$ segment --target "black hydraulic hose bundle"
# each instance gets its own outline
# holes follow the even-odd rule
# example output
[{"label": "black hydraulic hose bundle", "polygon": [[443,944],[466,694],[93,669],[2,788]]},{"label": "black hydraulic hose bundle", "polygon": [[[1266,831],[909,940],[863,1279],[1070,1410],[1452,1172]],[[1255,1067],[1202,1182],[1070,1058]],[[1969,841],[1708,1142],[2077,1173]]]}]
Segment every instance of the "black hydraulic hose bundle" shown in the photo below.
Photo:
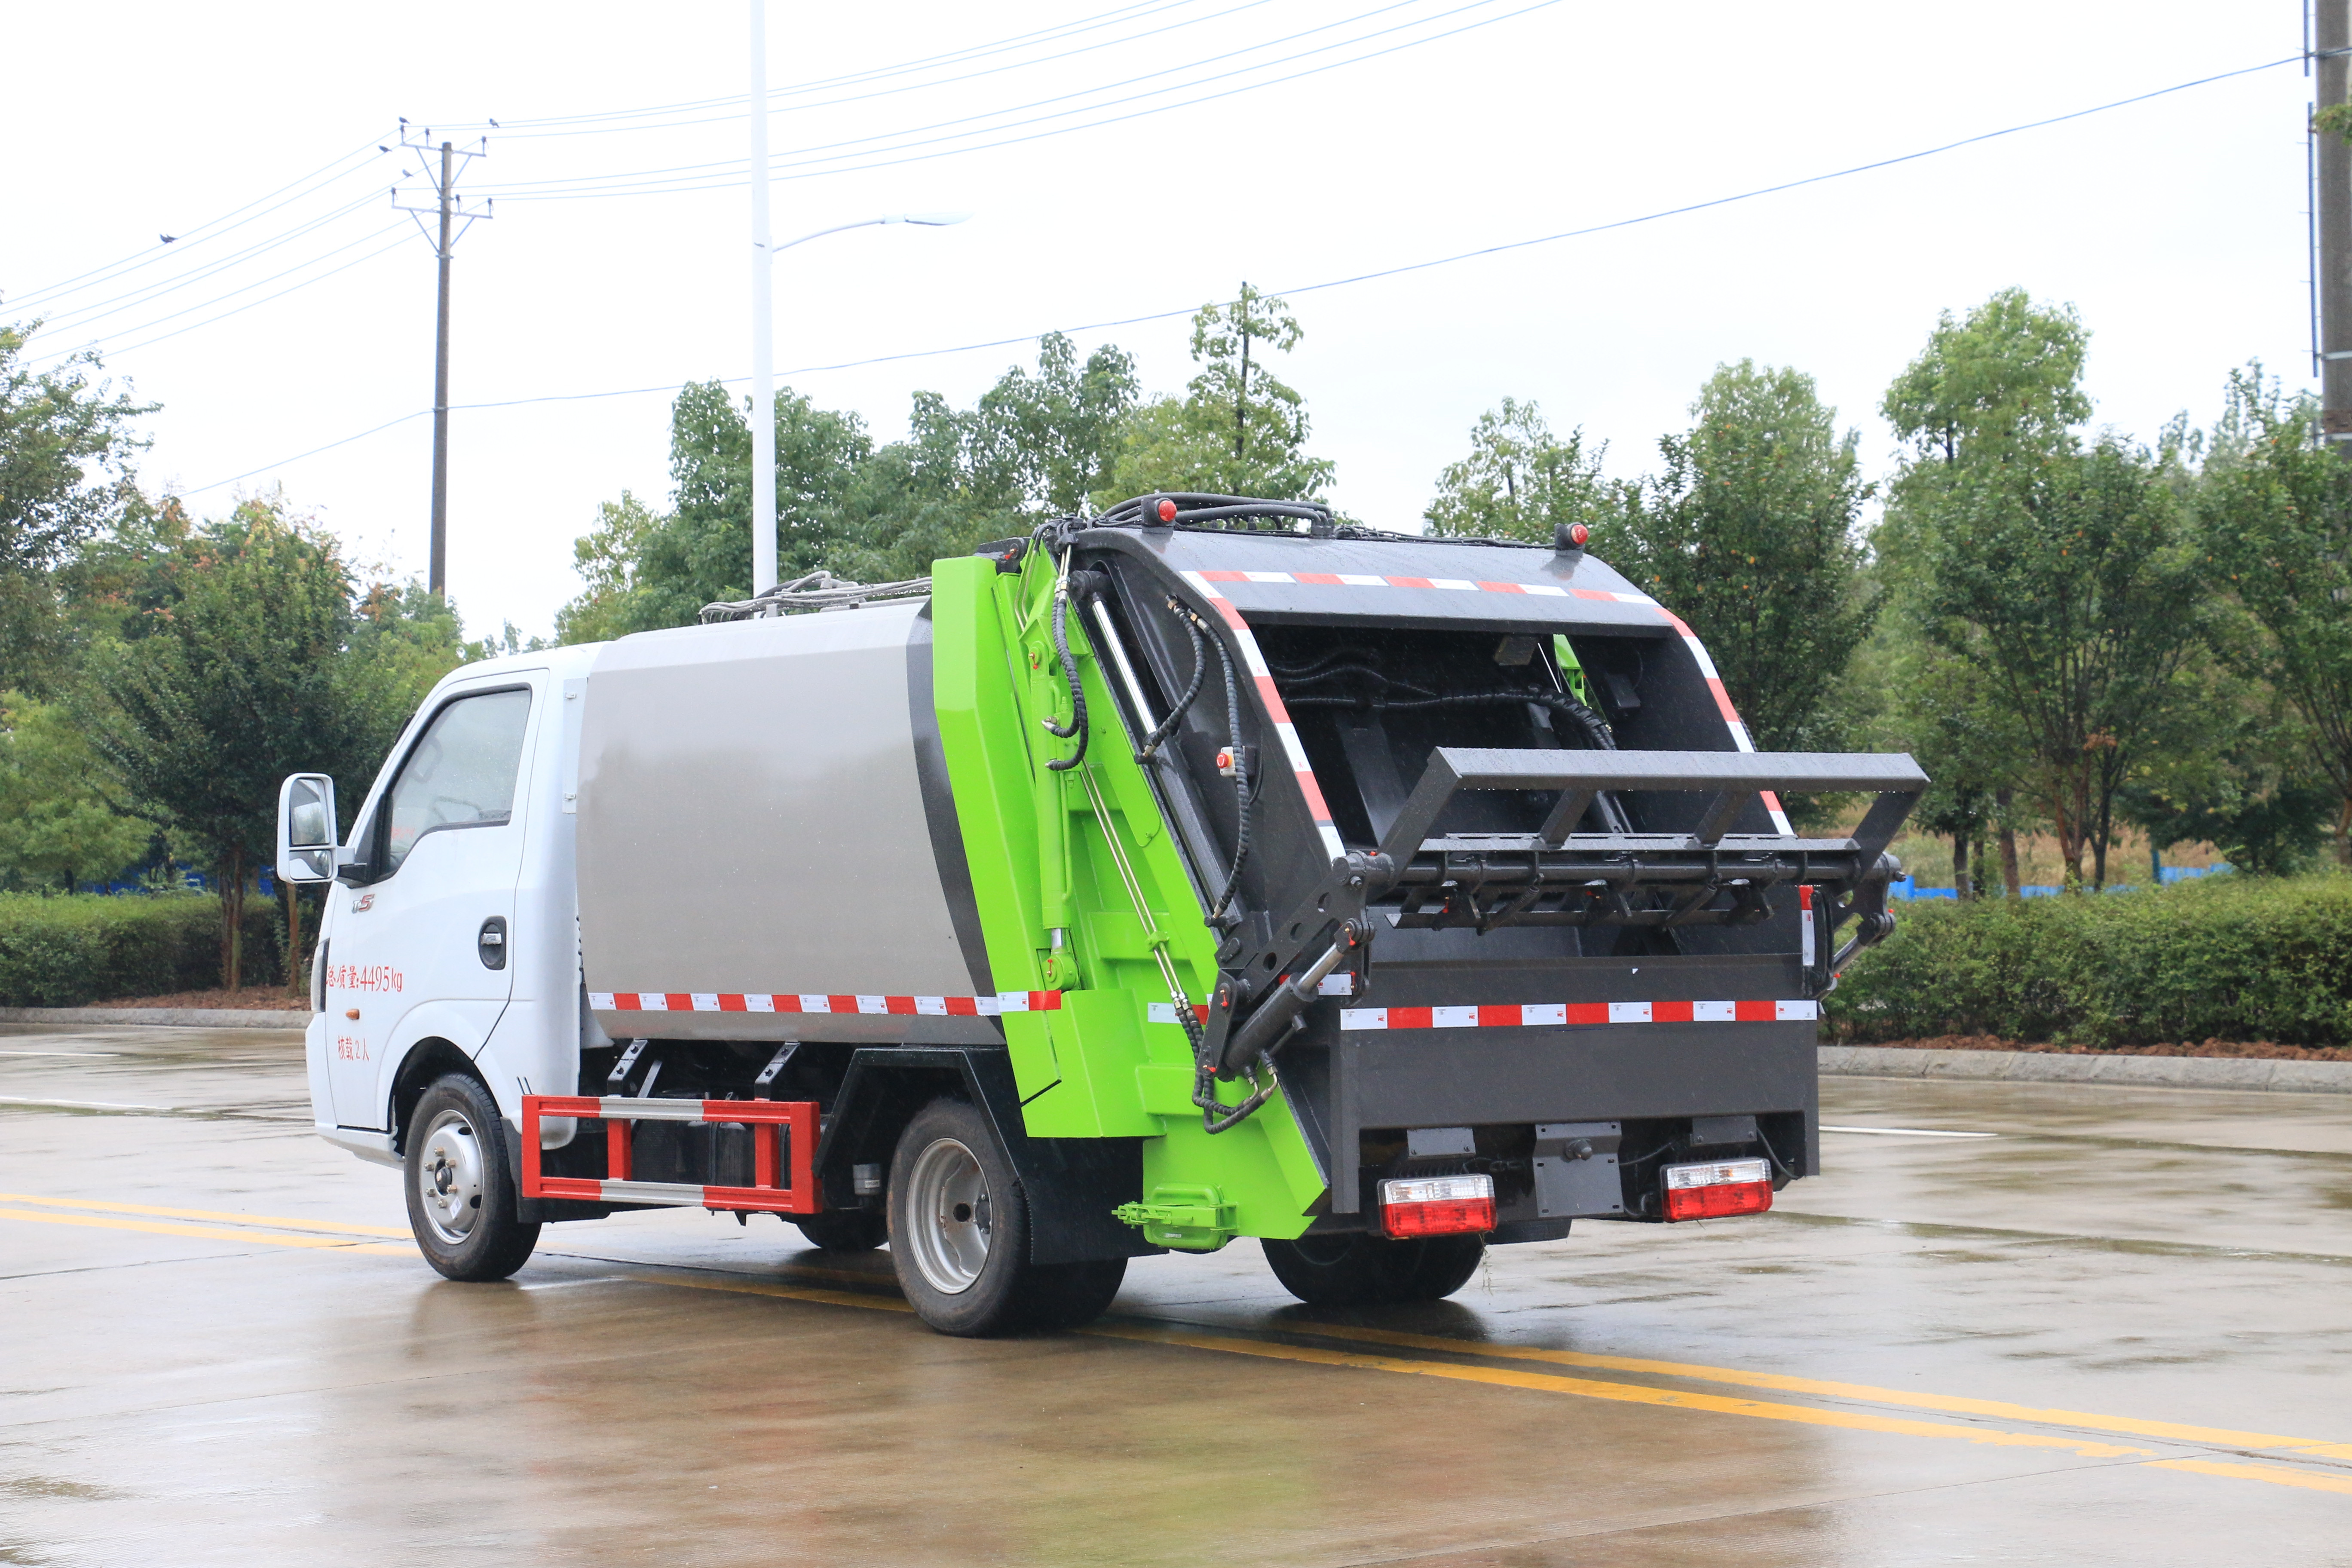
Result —
[{"label": "black hydraulic hose bundle", "polygon": [[1085,759],[1087,744],[1087,712],[1080,675],[1067,638],[1067,614],[1069,593],[1069,552],[1065,544],[1054,595],[1051,619],[1051,636],[1060,664],[1068,683],[1072,703],[1072,721],[1065,727],[1047,715],[1040,720],[1044,727],[1057,738],[1067,739],[1075,735],[1077,742],[1076,751],[1067,757],[1049,760],[1046,765],[1050,771],[1065,772],[1078,766]]}]

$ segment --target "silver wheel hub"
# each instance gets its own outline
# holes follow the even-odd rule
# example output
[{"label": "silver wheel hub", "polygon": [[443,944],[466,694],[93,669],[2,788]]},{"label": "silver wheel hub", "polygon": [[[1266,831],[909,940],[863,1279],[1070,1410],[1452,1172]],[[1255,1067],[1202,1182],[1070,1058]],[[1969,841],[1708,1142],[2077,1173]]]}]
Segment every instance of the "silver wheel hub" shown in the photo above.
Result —
[{"label": "silver wheel hub", "polygon": [[944,1137],[927,1145],[912,1163],[904,1210],[908,1235],[903,1239],[913,1262],[927,1284],[943,1294],[961,1294],[975,1282],[988,1261],[992,1230],[990,1194],[985,1173],[973,1152],[959,1141]]},{"label": "silver wheel hub", "polygon": [[473,1127],[463,1112],[452,1110],[439,1112],[423,1132],[416,1179],[418,1194],[427,1224],[440,1241],[452,1246],[465,1242],[479,1218],[484,1187],[483,1154]]}]

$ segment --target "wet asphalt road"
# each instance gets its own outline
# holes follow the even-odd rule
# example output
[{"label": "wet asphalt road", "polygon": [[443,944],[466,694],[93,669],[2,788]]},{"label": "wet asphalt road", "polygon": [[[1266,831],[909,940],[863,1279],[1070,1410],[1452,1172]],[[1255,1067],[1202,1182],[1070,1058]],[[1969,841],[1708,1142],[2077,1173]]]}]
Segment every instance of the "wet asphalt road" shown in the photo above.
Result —
[{"label": "wet asphalt road", "polygon": [[507,1286],[441,1282],[407,1246],[397,1174],[332,1150],[310,1133],[297,1037],[271,1032],[0,1028],[0,1563],[839,1563],[1630,1565],[2352,1563],[2352,1098],[1830,1079],[1823,1098],[1832,1126],[1998,1136],[1827,1135],[1828,1176],[1797,1184],[1769,1216],[1671,1227],[1591,1225],[1564,1243],[1502,1248],[1457,1299],[1435,1306],[1339,1315],[1292,1304],[1246,1241],[1214,1257],[1146,1259],[1094,1331],[1004,1342],[954,1342],[925,1331],[888,1290],[887,1257],[824,1258],[776,1222],[668,1212],[549,1228],[535,1260]]}]

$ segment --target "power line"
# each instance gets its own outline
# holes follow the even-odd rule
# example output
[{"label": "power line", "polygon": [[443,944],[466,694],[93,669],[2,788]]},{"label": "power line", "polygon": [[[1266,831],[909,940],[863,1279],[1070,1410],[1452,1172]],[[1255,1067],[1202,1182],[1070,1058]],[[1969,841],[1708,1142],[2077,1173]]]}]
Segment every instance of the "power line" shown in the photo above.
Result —
[{"label": "power line", "polygon": [[[1131,5],[1080,20],[924,58],[772,89],[767,96],[772,100],[897,76],[1003,52],[1024,44],[1089,31],[1140,12],[1144,16],[1196,4],[1198,0],[1167,0],[1159,5]],[[581,124],[748,104],[747,93],[664,105],[517,121],[491,128],[485,122],[468,122],[454,128],[476,132],[494,128],[510,135],[544,126]]]},{"label": "power line", "polygon": [[388,245],[282,289],[196,322],[120,348],[105,351],[109,357],[118,357],[215,323],[349,270],[391,252],[405,242],[404,237]]},{"label": "power line", "polygon": [[[309,191],[259,212],[251,211],[298,187],[310,184],[376,145],[383,139],[373,139],[283,186],[227,213],[194,226],[169,244],[152,247],[91,270],[21,294],[11,304],[10,309],[27,309],[57,296],[111,279],[152,263],[166,254],[184,254],[178,247],[200,245],[314,193]],[[328,185],[357,170],[346,170],[323,181]]]},{"label": "power line", "polygon": [[[2300,61],[2300,54],[2180,83],[2091,107],[1980,133],[1907,153],[1611,222],[1472,249],[1440,258],[1270,291],[1283,298],[1341,288],[1687,215],[1910,163],[2026,132],[2042,129]],[[1038,341],[1045,331],[988,341],[785,370],[783,375],[805,375],[1012,346]],[[473,411],[679,391],[691,382],[583,393],[550,395],[454,405],[455,411]],[[424,416],[420,409],[353,435],[224,479],[174,493],[189,497],[246,479]],[[1200,307],[1187,307],[1051,330],[1073,336],[1193,314]],[[749,381],[740,376],[717,379],[721,385]]]},{"label": "power line", "polygon": [[[770,91],[770,112],[803,112],[950,86],[1010,71],[1026,69],[1128,44],[1186,27],[1196,26],[1269,4],[1272,0],[1246,0],[1227,9],[1063,51],[1015,61],[962,74],[807,103],[777,103],[772,100],[806,89],[781,89]],[[564,130],[514,132],[501,125],[500,134],[532,139],[687,128],[742,118],[749,110],[747,94],[693,107],[742,106],[740,111],[731,108],[727,113],[645,123],[590,124]],[[855,86],[862,83],[849,81],[834,85]],[[1176,0],[1180,5],[1194,0]]]},{"label": "power line", "polygon": [[[1022,136],[1014,136],[901,158],[884,158],[801,174],[771,174],[772,178],[798,179],[865,171],[1007,146],[1121,122],[1272,87],[1456,36],[1461,33],[1506,21],[1558,4],[1559,0],[1538,0],[1517,10],[1345,59],[1208,94]],[[750,182],[748,160],[733,159],[667,170],[640,171],[569,180],[523,183],[497,188],[500,196],[516,201],[604,197],[655,194],[677,194],[737,187]],[[1268,69],[1318,54],[1349,47],[1502,2],[1498,0],[1472,0],[1453,9],[1271,60],[1150,89],[1140,97],[1162,97]],[[1159,80],[1168,73],[1164,70],[1103,86],[966,119],[989,119],[1065,100],[1118,90],[1139,82]],[[786,158],[900,136],[912,136],[936,126],[919,126],[847,142],[787,151]],[[879,151],[891,153],[990,132],[982,131],[908,142]],[[1291,40],[1286,37],[1170,68],[1184,70]],[[1088,112],[1081,107],[993,128],[1001,131]],[[809,169],[811,164],[839,163],[845,154],[781,163],[782,170]],[[1346,26],[1399,7],[1393,4],[1328,26]],[[591,185],[599,181],[638,181],[633,184],[614,184],[607,189],[567,189],[555,186]],[[729,170],[727,178],[699,178],[701,171]],[[1324,28],[1318,28],[1290,36],[1297,38]],[[949,121],[938,123],[950,126],[960,121]]]}]

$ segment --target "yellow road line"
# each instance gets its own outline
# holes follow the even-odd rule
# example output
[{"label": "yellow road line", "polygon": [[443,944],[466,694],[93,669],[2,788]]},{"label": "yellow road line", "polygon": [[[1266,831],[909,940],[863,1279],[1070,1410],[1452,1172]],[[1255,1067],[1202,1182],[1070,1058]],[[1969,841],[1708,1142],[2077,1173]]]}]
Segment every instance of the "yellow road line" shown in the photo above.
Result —
[{"label": "yellow road line", "polygon": [[0,1218],[77,1226],[195,1237],[298,1248],[324,1249],[415,1258],[419,1255],[414,1246],[397,1247],[309,1236],[277,1236],[259,1231],[186,1225],[157,1220],[140,1221],[89,1215],[48,1214],[24,1210],[0,1209]]},{"label": "yellow road line", "polygon": [[796,1300],[909,1313],[914,1310],[905,1300],[862,1293],[765,1284],[747,1281],[737,1283],[650,1275],[630,1275],[625,1277],[643,1282],[722,1292],[745,1293]]},{"label": "yellow road line", "polygon": [[296,1230],[405,1238],[411,1234],[407,1229],[349,1223],[119,1203],[0,1192],[0,1202],[85,1209],[111,1213],[190,1219],[215,1220]]},{"label": "yellow road line", "polygon": [[2265,1482],[2272,1484],[2352,1495],[2352,1478],[2281,1469],[2268,1467],[2191,1459],[2154,1461],[2150,1467]]},{"label": "yellow road line", "polygon": [[2149,1450],[2117,1447],[2080,1437],[2033,1434],[1795,1405],[1540,1373],[1381,1356],[1171,1330],[1133,1323],[1098,1323],[1076,1331],[1087,1334],[1255,1356],[1565,1394],[1623,1403],[1699,1410],[1807,1425],[1963,1440],[1984,1446],[2061,1448],[2086,1458],[2125,1458],[2147,1454]]},{"label": "yellow road line", "polygon": [[1910,1407],[2234,1447],[2292,1449],[2313,1457],[2352,1458],[2352,1446],[2320,1440],[2026,1405],[2008,1402],[1909,1392],[1875,1386],[1697,1364],[1494,1343],[1338,1323],[1285,1324],[1286,1331],[1506,1360],[1535,1361],[1585,1369],[1640,1373],[1830,1397],[1860,1399]]}]

